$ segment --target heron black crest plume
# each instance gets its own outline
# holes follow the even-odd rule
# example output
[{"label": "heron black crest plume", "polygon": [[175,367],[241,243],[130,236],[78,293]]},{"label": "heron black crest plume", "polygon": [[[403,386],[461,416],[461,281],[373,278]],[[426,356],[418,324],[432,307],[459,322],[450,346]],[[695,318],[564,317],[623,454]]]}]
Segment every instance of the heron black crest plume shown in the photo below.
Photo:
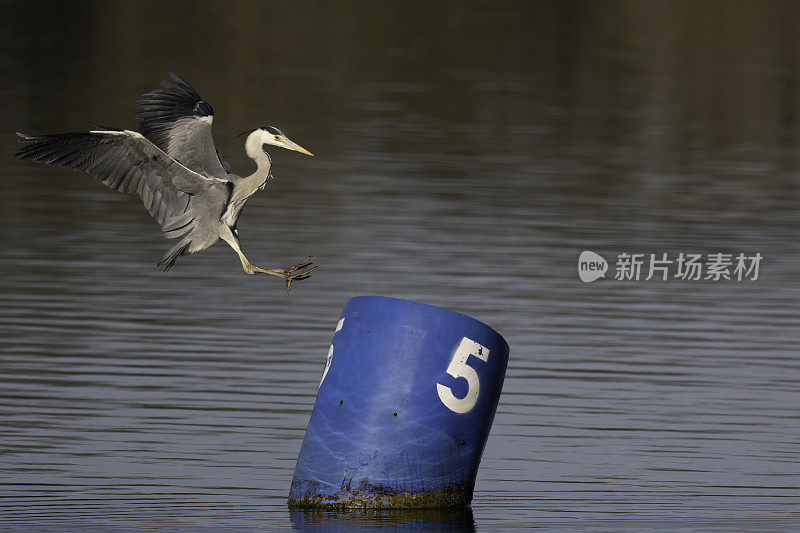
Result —
[{"label": "heron black crest plume", "polygon": [[243,253],[236,224],[247,200],[264,187],[271,172],[271,160],[262,147],[267,144],[313,155],[271,126],[247,131],[246,154],[256,162],[257,170],[247,177],[235,176],[214,145],[211,130],[214,114],[213,108],[179,75],[169,72],[170,81],[162,82],[163,87],[144,94],[134,104],[134,113],[139,122],[139,131],[97,126],[94,130],[44,135],[17,134],[25,143],[15,155],[20,158],[89,173],[111,189],[126,193],[136,193],[152,217],[160,224],[166,238],[180,240],[159,260],[158,267],[164,270],[171,268],[179,256],[201,252],[223,239],[237,253],[244,271],[249,274],[261,273],[285,279],[288,294],[292,282],[307,279],[315,268],[310,262],[311,256],[289,268],[261,268],[251,263]]},{"label": "heron black crest plume", "polygon": [[249,135],[249,134],[254,132],[258,128],[253,128],[244,131],[237,135],[236,134],[236,138],[239,138],[245,135]]}]

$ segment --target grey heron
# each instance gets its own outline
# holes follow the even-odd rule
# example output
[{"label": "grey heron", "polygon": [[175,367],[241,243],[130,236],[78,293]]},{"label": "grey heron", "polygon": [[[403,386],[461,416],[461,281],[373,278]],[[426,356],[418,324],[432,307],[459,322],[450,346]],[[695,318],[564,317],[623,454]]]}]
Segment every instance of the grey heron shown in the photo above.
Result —
[{"label": "grey heron", "polygon": [[221,157],[212,140],[213,109],[186,81],[170,71],[171,82],[162,82],[163,87],[144,94],[133,104],[140,132],[100,126],[88,131],[43,135],[16,134],[26,143],[15,155],[19,158],[87,172],[112,189],[125,193],[137,193],[152,217],[160,224],[166,239],[181,239],[157,262],[160,269],[169,270],[180,255],[197,253],[210,247],[222,239],[237,253],[246,274],[261,273],[285,279],[287,294],[292,282],[307,279],[315,268],[308,258],[289,268],[261,268],[250,262],[242,251],[236,225],[247,200],[265,187],[271,175],[271,159],[264,149],[265,145],[277,146],[312,156],[311,152],[290,140],[277,127],[265,126],[246,131],[245,152],[258,166],[253,174],[243,177],[231,173],[231,168]]}]

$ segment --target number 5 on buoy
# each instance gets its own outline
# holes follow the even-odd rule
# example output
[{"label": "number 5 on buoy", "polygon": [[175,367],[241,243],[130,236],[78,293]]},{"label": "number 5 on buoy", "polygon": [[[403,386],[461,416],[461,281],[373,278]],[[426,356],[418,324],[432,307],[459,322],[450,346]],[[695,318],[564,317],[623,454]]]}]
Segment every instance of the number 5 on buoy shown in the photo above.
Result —
[{"label": "number 5 on buoy", "polygon": [[466,378],[468,385],[467,394],[462,398],[457,398],[453,393],[450,387],[437,383],[437,389],[439,397],[445,406],[456,413],[465,413],[471,410],[477,402],[480,390],[480,384],[479,377],[475,369],[468,364],[468,359],[472,355],[487,363],[490,351],[480,344],[468,338],[464,337],[455,352],[451,361],[446,370],[447,374],[455,378]]}]

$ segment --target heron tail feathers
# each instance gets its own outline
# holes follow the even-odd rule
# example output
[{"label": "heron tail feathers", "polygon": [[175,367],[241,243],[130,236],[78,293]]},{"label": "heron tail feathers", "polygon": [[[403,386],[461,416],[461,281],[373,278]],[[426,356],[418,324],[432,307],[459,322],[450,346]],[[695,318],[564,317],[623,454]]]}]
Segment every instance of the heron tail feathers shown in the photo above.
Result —
[{"label": "heron tail feathers", "polygon": [[167,271],[173,266],[178,256],[183,255],[188,248],[190,243],[185,241],[181,241],[170,249],[160,260],[156,266],[162,271]]}]

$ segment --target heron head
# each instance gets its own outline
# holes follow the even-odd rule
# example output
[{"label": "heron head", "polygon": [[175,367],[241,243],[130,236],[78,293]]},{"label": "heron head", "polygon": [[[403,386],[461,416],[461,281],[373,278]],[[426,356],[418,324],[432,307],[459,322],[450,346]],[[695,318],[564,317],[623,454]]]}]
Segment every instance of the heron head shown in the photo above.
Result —
[{"label": "heron head", "polygon": [[264,144],[268,144],[291,150],[300,152],[310,156],[315,155],[310,152],[296,143],[287,138],[280,130],[272,126],[264,126],[245,133],[249,133],[246,143],[248,146],[252,143],[258,143],[262,148]]}]

